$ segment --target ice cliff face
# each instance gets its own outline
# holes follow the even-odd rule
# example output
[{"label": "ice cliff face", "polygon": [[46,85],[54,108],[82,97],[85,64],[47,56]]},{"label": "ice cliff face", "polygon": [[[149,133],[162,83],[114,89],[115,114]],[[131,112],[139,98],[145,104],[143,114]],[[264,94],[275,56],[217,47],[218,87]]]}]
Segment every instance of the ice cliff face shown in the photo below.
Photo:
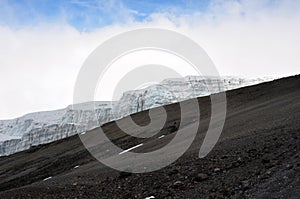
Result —
[{"label": "ice cliff face", "polygon": [[159,84],[150,86],[144,89],[125,92],[121,98],[116,104],[113,109],[114,115],[118,118],[123,117],[132,113],[163,105],[181,101],[201,96],[204,96],[222,91],[230,90],[246,86],[257,84],[263,82],[273,80],[269,77],[263,78],[249,79],[234,77],[221,77],[221,79],[214,77],[209,77],[206,79],[202,77],[196,76],[187,76],[189,77],[181,78],[167,79],[163,81]]},{"label": "ice cliff face", "polygon": [[112,102],[94,102],[96,103],[81,104],[75,108],[71,106],[60,110],[43,112],[33,113],[24,116],[16,119],[0,121],[0,156],[10,154],[27,149],[31,146],[52,142],[87,130],[107,122],[113,120],[112,114]]},{"label": "ice cliff face", "polygon": [[32,146],[52,142],[75,134],[80,133],[92,128],[136,112],[192,98],[207,95],[225,90],[229,90],[259,83],[266,81],[272,80],[272,78],[265,78],[249,79],[233,77],[222,77],[220,81],[213,77],[209,77],[208,80],[197,76],[191,76],[183,78],[165,80],[159,84],[150,86],[144,89],[125,92],[118,102],[101,102],[87,103],[68,107],[60,110],[34,113],[29,114],[19,118],[11,120],[4,120],[0,121],[0,156],[7,155],[30,148]]}]

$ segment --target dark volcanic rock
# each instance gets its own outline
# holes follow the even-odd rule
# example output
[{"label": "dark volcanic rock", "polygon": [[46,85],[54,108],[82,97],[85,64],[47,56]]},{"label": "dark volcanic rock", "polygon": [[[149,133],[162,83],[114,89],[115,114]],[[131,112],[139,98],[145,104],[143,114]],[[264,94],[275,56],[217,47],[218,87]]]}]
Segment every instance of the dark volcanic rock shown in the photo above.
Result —
[{"label": "dark volcanic rock", "polygon": [[120,172],[119,175],[120,180],[121,179],[126,178],[132,175],[132,173],[128,172]]},{"label": "dark volcanic rock", "polygon": [[194,179],[195,181],[200,182],[207,180],[209,177],[208,175],[203,173],[201,173],[197,174],[197,175]]},{"label": "dark volcanic rock", "polygon": [[175,188],[182,188],[184,185],[185,184],[181,181],[177,181],[173,183],[172,187]]}]

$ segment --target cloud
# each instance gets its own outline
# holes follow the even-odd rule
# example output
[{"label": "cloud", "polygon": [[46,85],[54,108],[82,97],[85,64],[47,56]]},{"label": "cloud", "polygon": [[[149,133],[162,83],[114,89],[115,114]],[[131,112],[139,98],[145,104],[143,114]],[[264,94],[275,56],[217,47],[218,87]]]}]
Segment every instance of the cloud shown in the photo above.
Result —
[{"label": "cloud", "polygon": [[[142,20],[136,20],[134,16],[143,11],[130,8],[122,3],[115,8],[113,3],[105,15],[116,13],[118,8],[122,14],[116,17],[116,21],[122,16],[122,21],[98,28],[94,28],[84,32],[68,22],[65,15],[59,20],[55,22],[40,22],[34,26],[30,25],[17,28],[4,24],[0,25],[0,42],[0,99],[0,119],[13,118],[29,112],[61,108],[71,104],[74,85],[77,74],[86,57],[102,42],[116,34],[136,28],[151,27],[166,28],[177,31],[190,37],[202,46],[215,63],[221,75],[264,76],[274,75],[281,76],[299,74],[300,64],[298,52],[300,52],[300,18],[297,11],[300,7],[298,1],[259,1],[240,1],[212,1],[205,10],[195,10],[190,13],[179,8],[172,12],[162,9],[148,15]],[[107,5],[101,7],[105,10]],[[66,11],[66,15],[71,15]]]}]

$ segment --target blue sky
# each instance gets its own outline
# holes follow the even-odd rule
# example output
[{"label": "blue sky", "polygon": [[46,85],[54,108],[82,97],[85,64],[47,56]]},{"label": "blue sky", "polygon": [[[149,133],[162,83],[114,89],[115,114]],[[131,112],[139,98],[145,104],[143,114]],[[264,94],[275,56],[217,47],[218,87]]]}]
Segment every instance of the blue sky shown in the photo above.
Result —
[{"label": "blue sky", "polygon": [[134,21],[147,21],[152,13],[166,13],[174,15],[187,14],[192,14],[195,12],[205,12],[210,2],[206,0],[166,0],[162,1],[158,0],[113,0],[61,0],[42,0],[44,1],[34,0],[30,1],[24,0],[17,0],[5,1],[6,0],[0,2],[0,24],[18,28],[26,26],[33,26],[42,23],[66,23],[71,25],[80,30],[89,30],[117,23],[125,23],[129,18]]},{"label": "blue sky", "polygon": [[[188,16],[192,16],[196,13],[211,17],[213,19],[218,17],[222,17],[233,14],[230,12],[238,12],[237,15],[250,17],[268,11],[274,11],[274,13],[281,12],[283,7],[289,5],[290,16],[298,12],[299,2],[291,0],[214,0],[126,0],[39,0],[2,0],[0,3],[0,24],[16,28],[20,28],[28,26],[36,26],[43,23],[66,24],[70,25],[81,31],[91,31],[95,29],[115,24],[125,24],[129,21],[139,22],[152,21],[152,15],[157,13],[172,17]],[[237,7],[236,10],[229,9],[229,7]],[[200,18],[196,20],[202,20]]]}]

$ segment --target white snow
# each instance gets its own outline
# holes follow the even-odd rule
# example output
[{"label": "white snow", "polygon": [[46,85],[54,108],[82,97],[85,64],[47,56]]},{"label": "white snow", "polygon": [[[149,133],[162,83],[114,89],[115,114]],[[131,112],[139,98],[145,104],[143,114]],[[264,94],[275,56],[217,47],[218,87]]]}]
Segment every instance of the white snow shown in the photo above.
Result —
[{"label": "white snow", "polygon": [[52,178],[51,176],[49,177],[48,177],[42,180],[45,181],[46,181]]},{"label": "white snow", "polygon": [[130,151],[143,145],[143,143],[140,144],[135,146],[121,152],[118,154],[120,155]]},{"label": "white snow", "polygon": [[153,196],[149,196],[151,197],[147,197],[144,199],[155,199],[155,197]]},{"label": "white snow", "polygon": [[2,142],[8,140],[17,139],[21,139],[21,137],[15,136],[6,135],[1,133],[0,134],[0,142]]},{"label": "white snow", "polygon": [[164,135],[162,135],[158,138],[160,139],[166,136]]}]

